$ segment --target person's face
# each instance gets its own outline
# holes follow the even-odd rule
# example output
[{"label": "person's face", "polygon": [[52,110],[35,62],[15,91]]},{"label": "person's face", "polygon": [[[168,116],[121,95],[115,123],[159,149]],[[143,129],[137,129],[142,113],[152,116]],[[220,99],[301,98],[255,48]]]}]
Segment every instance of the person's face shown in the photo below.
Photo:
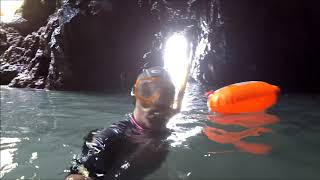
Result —
[{"label": "person's face", "polygon": [[153,84],[152,84],[148,87],[150,88],[142,89],[147,96],[137,98],[136,108],[138,108],[142,115],[145,122],[143,123],[148,124],[148,128],[155,129],[160,129],[166,126],[167,123],[174,113],[174,110],[172,109],[172,105],[174,101],[174,91],[173,87],[165,85],[160,82],[157,83],[161,83],[157,85]]},{"label": "person's face", "polygon": [[171,106],[171,104],[149,104],[147,105],[142,102],[139,100],[138,99],[136,106],[137,109],[138,107],[140,111],[142,111],[143,118],[140,119],[142,119],[146,122],[143,122],[148,125],[149,128],[154,130],[158,129],[162,129],[165,128],[166,125],[169,120],[172,116],[174,111],[173,110]]}]

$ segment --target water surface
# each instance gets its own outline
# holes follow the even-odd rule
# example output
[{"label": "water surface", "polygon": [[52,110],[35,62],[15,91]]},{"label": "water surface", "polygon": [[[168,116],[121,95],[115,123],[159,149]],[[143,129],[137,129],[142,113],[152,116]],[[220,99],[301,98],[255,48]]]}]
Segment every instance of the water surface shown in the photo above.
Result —
[{"label": "water surface", "polygon": [[[318,179],[320,175],[319,169],[320,165],[320,110],[320,95],[288,94],[281,95],[277,104],[268,110],[267,114],[278,117],[279,122],[262,126],[273,131],[255,136],[249,136],[241,139],[241,143],[250,144],[262,144],[271,148],[268,152],[260,154],[243,151],[231,143],[222,144],[208,139],[202,132],[203,128],[210,127],[221,129],[227,132],[239,132],[249,129],[236,125],[225,125],[217,124],[208,120],[208,111],[206,105],[206,99],[203,95],[204,91],[197,85],[190,85],[182,112],[174,117],[167,126],[175,131],[169,138],[171,144],[167,158],[160,168],[144,179],[215,179],[227,178],[242,179],[247,178],[258,179],[263,178],[268,179],[272,178],[277,179],[291,178],[296,179]],[[113,123],[124,119],[126,114],[133,110],[131,99],[127,93],[94,93],[51,91],[28,89],[12,89],[1,85],[1,179],[63,179],[73,157],[81,151],[84,136],[91,130],[108,126]]]}]

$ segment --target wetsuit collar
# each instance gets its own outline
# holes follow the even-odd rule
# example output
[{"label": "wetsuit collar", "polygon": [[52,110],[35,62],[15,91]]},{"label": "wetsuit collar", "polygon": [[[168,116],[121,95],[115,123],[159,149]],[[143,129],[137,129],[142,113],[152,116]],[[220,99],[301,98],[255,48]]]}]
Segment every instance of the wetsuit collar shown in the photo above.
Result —
[{"label": "wetsuit collar", "polygon": [[145,128],[144,128],[138,124],[133,114],[131,114],[129,118],[132,125],[137,129],[144,132],[144,133],[148,133],[155,134],[155,135],[161,133],[159,134],[164,134],[171,133],[171,130],[170,130],[166,128],[162,130],[158,131],[152,131],[151,129]]},{"label": "wetsuit collar", "polygon": [[133,115],[132,113],[130,117],[130,121],[137,129],[142,130],[146,130],[138,124],[134,116]]}]

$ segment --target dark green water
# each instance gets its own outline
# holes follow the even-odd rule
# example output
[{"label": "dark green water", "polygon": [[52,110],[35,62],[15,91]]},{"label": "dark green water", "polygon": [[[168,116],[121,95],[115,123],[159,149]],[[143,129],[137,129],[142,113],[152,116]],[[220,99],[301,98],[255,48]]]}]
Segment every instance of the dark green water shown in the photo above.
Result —
[{"label": "dark green water", "polygon": [[[200,132],[207,125],[229,131],[239,131],[243,129],[235,126],[224,126],[215,124],[207,120],[208,112],[202,90],[197,86],[191,85],[185,101],[185,105],[182,112],[173,118],[167,126],[175,131],[169,138],[171,143],[170,152],[165,161],[158,170],[144,179],[230,179],[320,179],[320,95],[291,94],[281,95],[277,104],[270,109],[268,113],[276,116],[281,120],[277,123],[265,126],[273,131],[260,136],[244,138],[242,141],[264,144],[272,148],[269,153],[261,155],[241,151],[231,144],[221,144],[210,140]],[[126,93],[109,94],[80,93],[22,89],[12,89],[2,86],[1,91],[1,171],[0,178],[5,179],[63,179],[73,156],[80,153],[84,137],[89,131],[97,128],[106,127],[113,123],[125,118],[125,114],[131,112],[133,108],[130,97]],[[207,152],[225,152],[212,154]]]}]

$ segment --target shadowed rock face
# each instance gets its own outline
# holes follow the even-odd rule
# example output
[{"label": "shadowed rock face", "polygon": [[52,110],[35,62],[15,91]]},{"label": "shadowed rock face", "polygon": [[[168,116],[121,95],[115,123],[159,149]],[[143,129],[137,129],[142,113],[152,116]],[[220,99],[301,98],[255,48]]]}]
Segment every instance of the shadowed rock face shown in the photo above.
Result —
[{"label": "shadowed rock face", "polygon": [[219,68],[220,72],[216,74],[217,79],[224,80],[224,84],[239,82],[246,80],[263,80],[276,85],[280,86],[282,91],[299,92],[320,92],[318,69],[319,69],[318,62],[319,57],[318,52],[319,42],[320,38],[319,34],[320,20],[319,22],[320,12],[315,8],[320,6],[320,1],[306,0],[293,0],[287,1],[269,0],[265,1],[247,0],[221,0],[222,16],[224,20],[224,29],[227,46],[226,51],[226,64]]},{"label": "shadowed rock face", "polygon": [[127,77],[135,78],[137,73],[138,66],[138,62],[151,45],[153,36],[159,28],[159,22],[156,16],[151,14],[151,3],[145,3],[139,4],[135,1],[84,1],[69,1],[58,13],[56,20],[52,20],[54,25],[54,30],[52,35],[50,44],[51,54],[51,62],[47,82],[47,87],[53,89],[71,89],[100,90],[112,88],[119,88],[121,85],[120,74],[126,71]]},{"label": "shadowed rock face", "polygon": [[[174,32],[183,31],[192,43],[195,51],[200,39],[206,39],[204,51],[210,51],[208,40],[213,37],[212,33],[218,13],[218,6],[217,1],[213,0],[184,1],[144,0],[131,1],[95,0],[69,0],[54,14],[49,18],[46,26],[42,27],[37,31],[24,37],[20,36],[19,40],[4,53],[2,62],[7,69],[18,66],[15,72],[16,77],[11,81],[10,86],[15,87],[21,87],[44,88],[62,90],[102,90],[112,88],[118,88],[122,86],[131,87],[142,65],[148,62],[148,66],[162,64],[162,58],[163,42]],[[199,62],[204,56],[196,55],[195,57]],[[3,84],[9,83],[7,79]]]},{"label": "shadowed rock face", "polygon": [[28,87],[45,88],[45,79],[47,75],[48,71],[48,67],[50,59],[48,55],[48,46],[45,41],[44,37],[43,37],[47,29],[43,27],[38,30],[38,32],[35,32],[24,37],[17,32],[10,32],[6,33],[6,42],[11,45],[4,53],[1,58],[1,84],[6,84],[10,83],[10,86],[17,87]]},{"label": "shadowed rock face", "polygon": [[48,19],[47,24],[36,31],[27,35],[18,33],[12,29],[8,30],[8,25],[0,25],[1,84],[9,84],[13,87],[25,87],[44,88],[60,90],[101,90],[124,87],[130,88],[142,66],[162,65],[162,54],[165,40],[174,32],[183,32],[189,40],[193,58],[192,76],[196,80],[213,88],[217,88],[233,83],[251,80],[261,80],[280,86],[282,90],[291,91],[320,91],[320,86],[314,83],[318,81],[317,70],[317,42],[319,42],[319,27],[317,3],[312,1],[293,0],[289,3],[275,0],[261,2],[252,0],[133,0],[67,0],[59,10]]},{"label": "shadowed rock face", "polygon": [[12,27],[13,27],[20,32],[19,33],[25,36],[33,32],[38,30],[41,26],[43,26],[47,24],[48,17],[55,12],[56,8],[61,4],[62,0],[23,0],[23,4],[17,15],[20,15],[21,17],[7,24]]},{"label": "shadowed rock face", "polygon": [[[0,65],[0,85],[5,85],[9,84],[14,77],[16,77],[21,70],[23,66],[19,63],[21,59],[25,49],[19,48],[16,47],[20,45],[22,40],[23,42],[23,37],[17,31],[12,28],[10,28],[0,27],[0,60],[1,58]],[[7,51],[4,55],[4,53],[7,49]],[[3,60],[5,59],[6,61]]]}]

